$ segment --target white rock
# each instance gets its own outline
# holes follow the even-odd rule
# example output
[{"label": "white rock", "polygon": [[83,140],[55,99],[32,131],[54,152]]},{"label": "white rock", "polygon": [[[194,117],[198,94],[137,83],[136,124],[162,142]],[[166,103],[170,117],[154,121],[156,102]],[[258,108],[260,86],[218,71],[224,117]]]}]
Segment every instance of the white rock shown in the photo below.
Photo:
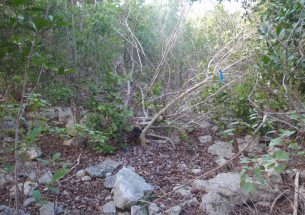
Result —
[{"label": "white rock", "polygon": [[147,215],[147,213],[145,209],[146,208],[138,205],[133,205],[135,206],[131,206],[131,215]]},{"label": "white rock", "polygon": [[149,194],[153,191],[154,187],[149,184],[145,182],[144,178],[140,176],[131,170],[127,168],[123,167],[116,175],[116,179],[114,187],[114,201],[117,208],[123,209],[131,207],[132,205],[136,205],[136,204],[140,198],[141,199],[145,194]]},{"label": "white rock", "polygon": [[39,147],[31,147],[26,151],[28,152],[26,152],[29,159],[32,160],[41,156],[42,154],[41,148]]},{"label": "white rock", "polygon": [[205,210],[208,215],[229,215],[230,213],[230,204],[225,198],[221,197],[218,193],[214,192],[209,192],[209,193],[204,195],[202,198],[202,202],[200,206],[201,209]]},{"label": "white rock", "polygon": [[100,215],[115,215],[116,213],[116,209],[115,205],[113,201],[111,201],[107,203],[101,208],[101,212]]},{"label": "white rock", "polygon": [[201,144],[204,144],[212,142],[212,140],[213,140],[211,135],[203,135],[205,136],[200,136],[198,139]]},{"label": "white rock", "polygon": [[233,155],[233,149],[232,144],[231,144],[227,142],[219,141],[209,147],[207,152],[213,155],[217,155],[218,157],[222,157],[230,159]]},{"label": "white rock", "polygon": [[39,184],[49,184],[52,180],[53,176],[51,170],[50,172],[49,170],[45,172],[38,180]]},{"label": "white rock", "polygon": [[165,211],[165,214],[168,215],[179,215],[180,214],[182,210],[181,206],[177,205],[177,206],[172,207]]},{"label": "white rock", "polygon": [[192,197],[194,198],[188,200],[183,203],[183,206],[186,205],[188,206],[186,207],[197,206],[199,203],[196,197]]},{"label": "white rock", "polygon": [[89,176],[86,175],[82,177],[81,180],[81,181],[86,182],[87,181],[91,181],[92,178]]}]

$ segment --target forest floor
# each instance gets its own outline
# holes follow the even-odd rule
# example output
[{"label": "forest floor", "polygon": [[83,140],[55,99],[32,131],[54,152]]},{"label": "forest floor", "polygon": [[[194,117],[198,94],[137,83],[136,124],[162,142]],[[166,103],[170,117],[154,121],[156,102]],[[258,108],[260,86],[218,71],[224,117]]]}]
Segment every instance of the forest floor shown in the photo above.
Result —
[{"label": "forest floor", "polygon": [[[154,194],[155,198],[173,190],[175,186],[182,185],[192,180],[217,166],[211,154],[207,153],[208,148],[213,142],[209,144],[202,144],[198,141],[198,137],[207,134],[212,135],[214,140],[221,140],[214,131],[203,130],[190,133],[188,141],[182,141],[176,145],[176,150],[168,143],[160,143],[152,141],[147,149],[138,145],[133,145],[112,155],[102,155],[95,152],[92,148],[88,147],[83,148],[74,146],[63,146],[63,140],[55,136],[49,135],[41,137],[40,144],[44,158],[50,158],[54,152],[59,152],[62,154],[61,161],[68,163],[75,167],[71,172],[58,182],[57,186],[61,192],[57,196],[48,192],[43,192],[43,196],[50,201],[59,203],[69,214],[73,215],[100,214],[100,207],[107,203],[106,197],[111,195],[111,190],[104,187],[104,178],[94,178],[90,181],[83,182],[76,178],[76,172],[98,163],[107,159],[117,160],[122,162],[124,166],[132,166],[138,174],[144,177],[146,181],[152,184],[155,188]],[[177,205],[182,205],[182,214],[189,215],[202,215],[206,214],[199,207],[203,193],[194,189],[192,198],[196,198],[199,203],[195,204],[184,204],[188,199],[176,193],[171,194],[165,198],[158,201],[158,204],[166,208]],[[260,205],[252,206],[248,205],[247,207],[236,207],[233,214],[269,214],[269,207]],[[273,214],[291,214],[291,208],[289,200],[291,197],[278,202],[276,209]],[[13,185],[12,184],[0,188],[0,204],[9,205],[12,201],[9,196],[9,188]],[[213,177],[218,173],[232,171],[241,171],[241,166],[237,160],[228,167],[212,174],[208,177]],[[54,166],[46,166],[39,162],[31,162],[31,168],[42,171],[47,168],[56,171]],[[35,204],[25,209],[32,214],[39,214],[39,205]],[[8,153],[0,155],[8,162],[14,162],[13,154]],[[202,169],[199,174],[192,173],[192,169]],[[288,181],[287,186],[293,184],[293,182]],[[235,147],[235,153],[237,153],[237,147]],[[78,157],[80,162],[77,163]]]}]

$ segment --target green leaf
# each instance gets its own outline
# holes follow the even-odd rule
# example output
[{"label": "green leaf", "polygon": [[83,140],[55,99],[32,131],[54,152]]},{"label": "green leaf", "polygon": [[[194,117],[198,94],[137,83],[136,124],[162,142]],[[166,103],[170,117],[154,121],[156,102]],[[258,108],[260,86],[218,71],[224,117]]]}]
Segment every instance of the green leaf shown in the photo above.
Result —
[{"label": "green leaf", "polygon": [[280,145],[282,141],[282,137],[277,137],[279,138],[272,139],[269,144],[270,147],[273,147],[277,145]]},{"label": "green leaf", "polygon": [[38,158],[35,159],[43,163],[44,165],[48,165],[49,163],[49,161],[44,159]]},{"label": "green leaf", "polygon": [[284,171],[285,167],[283,166],[278,166],[274,167],[275,172],[278,174],[280,174]]},{"label": "green leaf", "polygon": [[25,4],[29,1],[26,0],[9,0],[8,2],[9,4],[17,6]]},{"label": "green leaf", "polygon": [[52,180],[52,182],[56,182],[57,181],[61,178],[65,176],[68,172],[69,170],[66,168],[62,168],[58,170],[54,173]]},{"label": "green leaf", "polygon": [[34,197],[36,202],[40,202],[41,198],[41,192],[39,190],[35,190],[32,192],[33,196]]},{"label": "green leaf", "polygon": [[279,35],[283,29],[283,26],[282,25],[278,25],[276,28],[276,34]]},{"label": "green leaf", "polygon": [[267,56],[265,54],[262,58],[262,60],[264,64],[268,64],[270,62],[270,58]]},{"label": "green leaf", "polygon": [[4,164],[4,170],[8,172],[12,172],[14,170],[14,166],[8,163]]},{"label": "green leaf", "polygon": [[281,150],[275,152],[275,157],[280,160],[288,160],[289,159],[289,155],[290,155],[288,152]]},{"label": "green leaf", "polygon": [[58,193],[60,192],[58,188],[52,186],[48,186],[48,189],[52,192],[56,194],[60,194]]},{"label": "green leaf", "polygon": [[255,188],[254,184],[249,182],[246,182],[242,185],[242,189],[243,188],[245,192],[249,193],[252,192]]},{"label": "green leaf", "polygon": [[285,130],[281,130],[281,135],[279,136],[284,137],[289,137],[295,133],[295,131]]},{"label": "green leaf", "polygon": [[53,161],[57,161],[61,156],[61,153],[57,152],[58,153],[53,154],[52,159]]}]

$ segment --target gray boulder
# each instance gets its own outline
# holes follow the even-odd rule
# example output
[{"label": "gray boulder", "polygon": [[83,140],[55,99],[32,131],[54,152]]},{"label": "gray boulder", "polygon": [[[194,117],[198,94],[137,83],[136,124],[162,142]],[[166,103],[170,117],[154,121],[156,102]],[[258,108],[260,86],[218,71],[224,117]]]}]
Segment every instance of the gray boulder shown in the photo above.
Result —
[{"label": "gray boulder", "polygon": [[205,210],[208,215],[229,215],[230,213],[231,207],[229,201],[225,198],[224,198],[219,194],[215,192],[209,192],[202,197],[202,202],[200,206],[201,209]]},{"label": "gray boulder", "polygon": [[233,154],[233,148],[232,144],[231,144],[227,142],[219,141],[209,147],[208,149],[208,153],[215,155],[219,157],[228,158],[228,159],[232,158]]},{"label": "gray boulder", "polygon": [[[263,147],[260,143],[259,145],[259,138],[257,137],[252,140],[252,136],[248,135],[246,135],[244,139],[240,138],[237,138],[238,148],[239,152],[243,151],[244,150],[251,156],[261,152],[265,149]],[[249,147],[248,145],[249,143]]]},{"label": "gray boulder", "polygon": [[153,190],[155,188],[149,184],[145,182],[144,178],[140,176],[130,169],[123,167],[116,175],[116,179],[113,192],[114,196],[114,201],[117,208],[124,209],[129,208],[134,205],[136,205],[139,200],[146,194],[150,194]]},{"label": "gray boulder", "polygon": [[[21,190],[23,189],[24,193],[22,193],[26,196],[32,196],[32,193],[37,187],[38,186],[37,183],[29,182],[31,181],[27,181],[23,184],[24,183],[19,183],[18,185],[18,189]],[[10,196],[13,197],[16,195],[16,187],[15,185],[10,188]]]},{"label": "gray boulder", "polygon": [[85,172],[91,176],[92,177],[105,177],[107,173],[111,173],[123,163],[111,160],[105,160],[105,161],[97,165],[93,166],[90,167],[85,169]]}]

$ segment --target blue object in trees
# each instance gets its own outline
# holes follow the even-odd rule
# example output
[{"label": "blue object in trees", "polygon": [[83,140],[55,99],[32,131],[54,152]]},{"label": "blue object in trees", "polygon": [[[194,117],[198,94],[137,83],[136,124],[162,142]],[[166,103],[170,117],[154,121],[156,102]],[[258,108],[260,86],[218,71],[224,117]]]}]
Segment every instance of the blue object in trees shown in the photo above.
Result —
[{"label": "blue object in trees", "polygon": [[219,70],[219,78],[220,82],[224,83],[224,78],[222,70]]}]

